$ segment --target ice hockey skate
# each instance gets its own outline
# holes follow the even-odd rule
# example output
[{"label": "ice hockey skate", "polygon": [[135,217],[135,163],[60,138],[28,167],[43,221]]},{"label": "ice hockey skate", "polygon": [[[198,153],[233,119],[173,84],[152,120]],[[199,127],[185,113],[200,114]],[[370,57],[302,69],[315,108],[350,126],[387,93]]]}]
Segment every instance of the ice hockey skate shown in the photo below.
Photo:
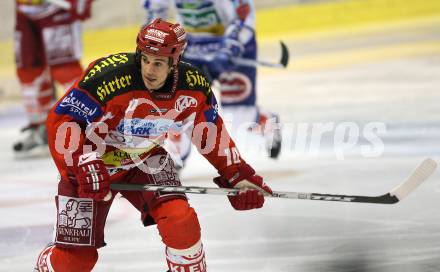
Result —
[{"label": "ice hockey skate", "polygon": [[13,146],[14,155],[18,159],[22,159],[40,157],[44,157],[49,155],[47,140],[47,130],[45,124],[39,125],[30,125],[22,129],[21,134],[21,140],[17,141]]},{"label": "ice hockey skate", "polygon": [[282,142],[282,137],[280,119],[277,113],[264,113],[260,112],[259,116],[259,120],[258,124],[259,124],[262,134],[265,140],[265,145],[267,153],[270,158],[277,159],[280,154]]}]

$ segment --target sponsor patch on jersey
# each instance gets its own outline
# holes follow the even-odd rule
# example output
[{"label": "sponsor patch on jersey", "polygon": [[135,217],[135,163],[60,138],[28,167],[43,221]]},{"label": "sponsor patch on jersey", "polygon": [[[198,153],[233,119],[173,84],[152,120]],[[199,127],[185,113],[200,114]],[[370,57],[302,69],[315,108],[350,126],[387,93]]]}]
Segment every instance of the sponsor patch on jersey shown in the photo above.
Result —
[{"label": "sponsor patch on jersey", "polygon": [[150,109],[150,113],[165,113],[169,110],[166,108],[153,108],[155,109]]},{"label": "sponsor patch on jersey", "polygon": [[195,70],[187,70],[185,74],[185,78],[187,85],[191,88],[196,88],[200,87],[205,88],[210,88],[210,86],[209,82],[204,75],[200,74],[199,71]]},{"label": "sponsor patch on jersey", "polygon": [[82,82],[84,83],[88,81],[91,78],[105,70],[109,67],[117,67],[118,65],[128,63],[129,59],[127,54],[113,54],[95,63],[94,66],[89,69],[86,76],[83,78]]},{"label": "sponsor patch on jersey", "polygon": [[115,150],[107,152],[103,154],[102,159],[108,168],[109,167],[113,167],[130,166],[135,167],[137,162],[133,160],[136,159],[144,160],[147,155],[149,150],[151,149],[125,149],[123,150]]},{"label": "sponsor patch on jersey", "polygon": [[[173,162],[169,155],[157,154],[159,155],[154,155],[149,157],[146,162],[149,168],[150,177],[152,178],[154,184],[158,185],[175,186],[181,186],[180,179]],[[157,194],[160,196],[161,194]]]},{"label": "sponsor patch on jersey", "polygon": [[179,96],[175,103],[175,110],[178,112],[183,112],[186,108],[193,107],[197,107],[197,101],[194,97],[182,95],[180,96]]},{"label": "sponsor patch on jersey", "polygon": [[74,119],[81,122],[88,123],[93,122],[98,116],[102,115],[102,112],[99,104],[98,104],[84,93],[77,89],[72,89],[67,96],[65,96],[55,109],[55,113],[60,114],[66,114],[70,116]]},{"label": "sponsor patch on jersey", "polygon": [[96,90],[96,94],[98,98],[101,102],[105,100],[107,96],[111,96],[114,93],[121,90],[131,86],[133,83],[133,79],[132,75],[128,74],[125,75],[117,76],[116,76],[107,80],[103,80],[100,84],[97,85]]},{"label": "sponsor patch on jersey", "polygon": [[143,137],[154,137],[159,136],[167,132],[171,126],[173,126],[174,122],[175,121],[171,119],[161,118],[150,120],[152,119],[145,119],[136,118],[132,119],[124,119],[118,124],[117,129],[118,132],[124,135],[127,135]]},{"label": "sponsor patch on jersey", "polygon": [[58,203],[56,237],[55,242],[63,244],[89,246],[93,246],[94,242],[92,239],[93,235],[94,205],[93,200],[84,198],[77,198],[58,195],[57,198]]},{"label": "sponsor patch on jersey", "polygon": [[215,97],[213,94],[211,97],[211,107],[207,110],[204,113],[205,117],[207,122],[216,123],[218,116],[219,107]]}]

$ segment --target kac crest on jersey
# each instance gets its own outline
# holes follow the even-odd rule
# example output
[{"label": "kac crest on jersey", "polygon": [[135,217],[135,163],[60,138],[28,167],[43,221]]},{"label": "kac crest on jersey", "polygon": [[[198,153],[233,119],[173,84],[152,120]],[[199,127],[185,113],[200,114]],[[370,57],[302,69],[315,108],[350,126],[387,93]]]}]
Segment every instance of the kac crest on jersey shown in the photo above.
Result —
[{"label": "kac crest on jersey", "polygon": [[182,95],[176,100],[175,105],[175,110],[178,112],[183,112],[186,108],[193,107],[197,107],[197,101],[194,97]]}]

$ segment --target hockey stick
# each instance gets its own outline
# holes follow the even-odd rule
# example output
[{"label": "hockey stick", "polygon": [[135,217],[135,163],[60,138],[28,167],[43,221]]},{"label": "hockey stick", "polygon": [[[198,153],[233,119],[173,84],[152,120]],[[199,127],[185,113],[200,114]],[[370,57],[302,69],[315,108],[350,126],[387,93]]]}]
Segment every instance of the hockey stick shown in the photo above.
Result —
[{"label": "hockey stick", "polygon": [[286,68],[288,64],[289,60],[289,52],[287,46],[281,41],[280,40],[281,50],[281,57],[279,62],[277,63],[270,62],[261,60],[257,60],[241,58],[233,58],[232,61],[235,64],[245,66],[263,66],[277,68]]},{"label": "hockey stick", "polygon": [[[280,40],[281,50],[281,57],[279,62],[277,63],[267,61],[250,59],[246,58],[231,58],[231,62],[237,65],[252,67],[261,66],[276,68],[286,68],[288,64],[289,60],[289,51],[286,45]],[[185,58],[189,59],[202,60],[208,62],[214,61],[214,54],[203,55],[199,54],[191,53],[188,52],[184,54]]]},{"label": "hockey stick", "polygon": [[[389,192],[380,196],[366,196],[354,195],[332,194],[289,192],[274,191],[272,195],[267,197],[311,200],[349,202],[383,204],[393,204],[398,202],[405,198],[410,193],[414,190],[429,177],[433,174],[438,164],[433,159],[425,159],[413,172],[405,181]],[[211,194],[232,196],[236,195],[241,191],[238,189],[216,188],[189,186],[172,186],[150,185],[129,184],[113,183],[110,188],[116,190],[141,191],[148,191],[172,193],[175,192],[183,193],[206,194]]]}]

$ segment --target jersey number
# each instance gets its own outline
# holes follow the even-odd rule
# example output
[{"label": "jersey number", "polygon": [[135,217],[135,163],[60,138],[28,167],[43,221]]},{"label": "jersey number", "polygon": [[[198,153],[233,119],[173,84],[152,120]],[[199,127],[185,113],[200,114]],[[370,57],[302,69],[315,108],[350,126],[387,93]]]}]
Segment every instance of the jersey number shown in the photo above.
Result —
[{"label": "jersey number", "polygon": [[229,166],[233,164],[239,164],[240,162],[240,156],[238,151],[236,147],[232,147],[232,148],[225,149],[225,153],[227,158],[227,166]]}]

